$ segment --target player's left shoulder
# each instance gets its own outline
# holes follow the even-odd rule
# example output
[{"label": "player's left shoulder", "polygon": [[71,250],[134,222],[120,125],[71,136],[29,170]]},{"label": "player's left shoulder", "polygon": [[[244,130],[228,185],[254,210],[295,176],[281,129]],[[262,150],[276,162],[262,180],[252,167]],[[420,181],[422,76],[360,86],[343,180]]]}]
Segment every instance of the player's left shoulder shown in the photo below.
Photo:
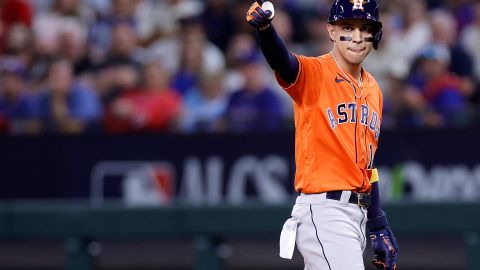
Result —
[{"label": "player's left shoulder", "polygon": [[368,90],[374,93],[379,93],[377,94],[382,95],[382,92],[380,87],[377,81],[373,75],[366,70],[364,68],[364,86],[368,88]]},{"label": "player's left shoulder", "polygon": [[364,68],[363,69],[364,77],[365,81],[363,82],[366,82],[372,86],[375,87],[379,87],[379,86],[374,76]]}]

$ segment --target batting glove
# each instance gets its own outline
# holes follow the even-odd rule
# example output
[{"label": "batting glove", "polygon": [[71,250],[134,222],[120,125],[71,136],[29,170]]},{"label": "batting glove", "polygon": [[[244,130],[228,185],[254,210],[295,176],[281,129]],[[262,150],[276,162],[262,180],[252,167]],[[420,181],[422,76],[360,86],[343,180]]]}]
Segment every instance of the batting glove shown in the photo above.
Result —
[{"label": "batting glove", "polygon": [[378,269],[385,270],[396,270],[397,266],[399,248],[396,239],[387,222],[386,216],[382,210],[382,215],[376,218],[372,219],[367,222],[367,225],[370,229],[370,237],[375,256],[372,262]]},{"label": "batting glove", "polygon": [[274,8],[272,2],[266,2],[262,0],[257,0],[252,4],[247,12],[246,18],[247,22],[258,30],[264,30],[269,27],[274,15]]}]

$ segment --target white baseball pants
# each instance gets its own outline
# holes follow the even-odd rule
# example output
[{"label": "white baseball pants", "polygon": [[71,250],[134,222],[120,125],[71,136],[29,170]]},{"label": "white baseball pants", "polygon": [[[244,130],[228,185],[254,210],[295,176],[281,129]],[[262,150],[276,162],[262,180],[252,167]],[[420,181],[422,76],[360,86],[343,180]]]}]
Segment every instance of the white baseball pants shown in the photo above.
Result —
[{"label": "white baseball pants", "polygon": [[326,199],[326,194],[303,194],[299,195],[293,208],[291,218],[285,222],[281,235],[280,244],[280,257],[291,259],[295,244],[302,255],[305,263],[305,270],[364,270],[363,254],[366,244],[365,228],[367,219],[366,210],[356,204],[348,202],[351,192],[349,191],[343,191],[340,201],[330,199]]}]

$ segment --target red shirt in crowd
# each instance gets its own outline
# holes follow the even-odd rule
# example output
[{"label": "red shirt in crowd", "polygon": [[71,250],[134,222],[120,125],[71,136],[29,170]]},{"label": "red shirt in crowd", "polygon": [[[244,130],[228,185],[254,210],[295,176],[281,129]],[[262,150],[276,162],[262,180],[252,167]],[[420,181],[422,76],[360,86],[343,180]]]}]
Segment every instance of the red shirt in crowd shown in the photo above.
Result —
[{"label": "red shirt in crowd", "polygon": [[182,106],[180,97],[174,90],[133,90],[126,92],[112,102],[107,108],[104,124],[106,131],[110,133],[148,132],[154,131],[155,132],[168,130],[170,124],[176,120]]}]

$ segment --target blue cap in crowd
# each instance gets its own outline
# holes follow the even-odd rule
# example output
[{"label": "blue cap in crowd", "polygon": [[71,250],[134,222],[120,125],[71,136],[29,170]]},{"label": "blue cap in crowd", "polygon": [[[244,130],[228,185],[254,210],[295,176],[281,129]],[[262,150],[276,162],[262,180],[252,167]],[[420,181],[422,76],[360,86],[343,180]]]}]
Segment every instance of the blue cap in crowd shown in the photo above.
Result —
[{"label": "blue cap in crowd", "polygon": [[441,44],[431,44],[421,50],[420,55],[422,58],[430,60],[436,60],[447,64],[450,63],[450,53],[448,49],[445,45]]},{"label": "blue cap in crowd", "polygon": [[236,57],[236,60],[238,64],[243,65],[255,63],[259,63],[262,59],[262,56],[260,52],[256,49],[252,49],[241,54]]}]

